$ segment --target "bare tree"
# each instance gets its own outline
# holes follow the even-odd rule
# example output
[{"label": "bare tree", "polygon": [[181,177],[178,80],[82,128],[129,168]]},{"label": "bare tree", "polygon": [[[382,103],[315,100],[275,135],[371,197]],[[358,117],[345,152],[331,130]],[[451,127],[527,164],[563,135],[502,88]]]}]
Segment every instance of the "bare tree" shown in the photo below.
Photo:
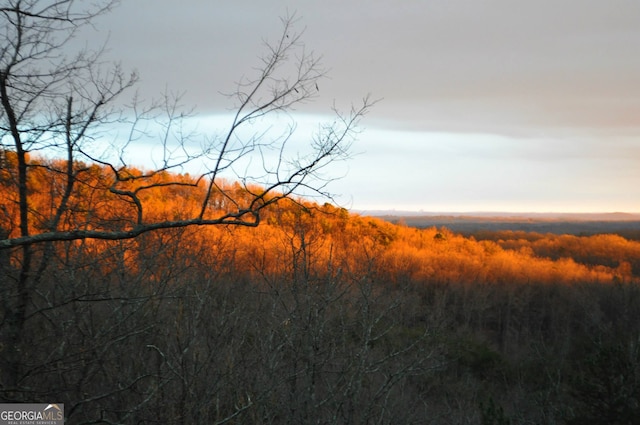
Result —
[{"label": "bare tree", "polygon": [[[16,191],[20,214],[19,231],[0,241],[0,248],[9,248],[43,242],[92,238],[110,240],[132,238],[152,230],[198,225],[231,224],[254,226],[260,222],[260,211],[269,205],[302,189],[327,195],[325,190],[327,181],[321,172],[328,164],[347,158],[358,121],[372,104],[367,98],[360,106],[343,115],[334,108],[335,118],[332,123],[321,125],[309,144],[311,149],[304,156],[284,157],[285,148],[295,134],[295,120],[287,131],[274,139],[265,140],[259,127],[252,134],[240,131],[273,114],[288,114],[298,105],[313,99],[317,94],[317,82],[326,74],[318,58],[305,50],[300,33],[294,32],[295,17],[284,18],[281,39],[265,45],[266,51],[256,75],[239,81],[235,91],[228,95],[235,99],[235,114],[225,135],[203,139],[201,151],[195,152],[186,145],[193,140],[179,128],[186,114],[178,109],[177,100],[168,95],[163,103],[147,109],[135,104],[129,112],[115,108],[117,98],[137,81],[137,74],[126,75],[118,65],[104,71],[99,61],[101,52],[83,51],[71,58],[62,55],[65,46],[81,26],[113,6],[111,1],[89,12],[72,0],[51,2],[47,7],[40,2],[15,0],[1,10],[6,27],[0,66],[0,93],[2,104],[2,148],[17,152]],[[110,184],[102,189],[129,204],[131,216],[119,226],[106,226],[94,221],[91,229],[63,228],[60,221],[72,207],[70,203],[74,188],[88,169],[83,161],[97,162],[111,171]],[[113,122],[130,123],[130,138],[124,142],[123,148],[134,142],[143,121],[157,117],[160,111],[165,114],[158,143],[164,146],[163,156],[157,168],[138,175],[131,174],[123,155],[115,162],[96,155],[91,145],[99,131]],[[145,214],[145,194],[160,186],[153,178],[166,171],[180,170],[197,160],[209,167],[194,179],[163,181],[162,186],[190,187],[200,199],[199,211],[178,220],[152,221]],[[28,195],[29,153],[45,151],[64,152],[65,167],[52,170],[65,178],[57,206],[47,215],[47,221],[41,232],[33,232],[28,216],[35,214]],[[221,184],[222,177],[236,174],[245,191],[234,194]],[[250,161],[263,164],[260,174],[240,175],[236,166]],[[212,208],[212,200],[216,195],[225,198],[225,209]]]},{"label": "bare tree", "polygon": [[[0,264],[8,282],[2,286],[2,341],[3,353],[0,370],[4,391],[18,391],[21,373],[20,344],[27,318],[35,316],[31,302],[54,251],[54,243],[89,239],[124,240],[162,229],[221,224],[258,226],[262,210],[281,199],[303,191],[327,195],[326,184],[331,178],[322,173],[329,164],[348,158],[350,145],[357,132],[358,121],[372,105],[366,97],[361,105],[341,115],[334,107],[335,119],[327,125],[319,125],[317,134],[310,139],[307,154],[288,156],[285,152],[294,139],[296,126],[290,111],[317,96],[318,80],[326,75],[318,57],[306,50],[300,33],[295,31],[295,16],[283,18],[281,37],[268,44],[254,76],[241,79],[230,95],[236,111],[224,135],[202,137],[199,151],[193,151],[194,135],[183,129],[188,114],[180,110],[177,97],[168,96],[147,107],[136,101],[128,108],[122,107],[121,96],[138,82],[136,73],[127,73],[118,65],[104,66],[101,49],[84,49],[73,55],[67,54],[74,37],[96,17],[109,11],[117,2],[105,0],[90,3],[71,0],[2,0],[0,6],[0,184],[5,199],[0,202]],[[163,153],[154,170],[133,171],[124,154],[150,122],[162,131],[157,142]],[[168,215],[150,214],[154,189],[179,188],[190,199],[198,199],[198,207]],[[128,138],[120,142],[118,155],[103,155],[104,134],[115,125],[128,125]],[[270,140],[259,127],[251,126],[271,115],[291,118],[287,131]],[[113,204],[114,216],[103,217],[91,202],[97,198]],[[188,178],[178,174],[196,162],[205,166],[200,173]],[[248,163],[260,164],[259,172],[242,173]],[[37,159],[43,155],[61,157],[59,161]],[[39,173],[49,176],[48,180],[38,180]],[[238,181],[228,185],[229,177]],[[44,196],[49,202],[39,202]]]}]

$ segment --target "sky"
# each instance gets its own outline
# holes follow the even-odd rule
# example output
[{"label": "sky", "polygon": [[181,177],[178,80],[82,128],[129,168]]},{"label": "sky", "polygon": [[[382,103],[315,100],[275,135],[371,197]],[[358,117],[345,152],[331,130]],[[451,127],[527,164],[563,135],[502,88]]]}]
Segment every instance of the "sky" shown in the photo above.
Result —
[{"label": "sky", "polygon": [[640,212],[640,3],[636,0],[547,0],[525,1],[501,0],[322,0],[229,0],[123,0],[115,10],[96,21],[95,30],[87,38],[87,44],[108,41],[107,58],[120,61],[124,69],[136,69],[142,78],[137,88],[143,96],[153,96],[167,89],[184,94],[183,103],[194,107],[203,128],[229,111],[229,100],[219,93],[233,91],[236,82],[258,65],[264,41],[280,36],[280,17],[295,13],[306,47],[321,56],[329,75],[320,82],[319,96],[300,119],[301,127],[323,120],[334,104],[345,109],[368,95],[379,100],[361,123],[362,130],[353,146],[354,157],[334,171],[341,178],[328,187],[340,205],[356,210],[407,210],[433,212],[509,211],[514,212]]}]

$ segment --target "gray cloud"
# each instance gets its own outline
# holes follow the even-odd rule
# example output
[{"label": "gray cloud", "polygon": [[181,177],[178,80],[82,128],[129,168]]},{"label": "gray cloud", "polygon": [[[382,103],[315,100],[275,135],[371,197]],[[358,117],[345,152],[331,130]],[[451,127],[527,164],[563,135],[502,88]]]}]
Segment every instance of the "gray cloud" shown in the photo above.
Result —
[{"label": "gray cloud", "polygon": [[[218,93],[232,90],[235,82],[255,67],[263,39],[279,36],[279,18],[289,12],[301,17],[299,26],[309,47],[322,55],[331,77],[321,83],[321,98],[308,112],[325,113],[334,101],[345,106],[369,93],[382,100],[368,116],[362,138],[367,154],[357,158],[349,177],[340,187],[348,193],[359,193],[354,206],[373,203],[376,195],[369,186],[376,185],[397,197],[388,201],[407,204],[431,197],[465,209],[475,198],[494,199],[493,205],[505,205],[510,198],[545,203],[559,209],[585,208],[615,199],[628,210],[640,193],[631,182],[636,177],[640,155],[640,3],[636,0],[542,0],[523,2],[508,0],[438,0],[278,1],[126,0],[113,13],[100,19],[96,31],[87,36],[88,43],[100,43],[109,30],[109,57],[141,72],[140,91],[148,98],[167,88],[187,92],[183,101],[207,115],[224,112],[231,104]],[[391,176],[426,182],[423,189],[403,195]],[[425,136],[429,132],[455,133],[462,137],[443,146]],[[391,149],[412,153],[389,164]],[[389,144],[381,130],[396,131],[396,140]],[[489,140],[478,134],[493,134],[495,138]],[[398,140],[413,131],[417,136]],[[504,179],[509,172],[518,178]],[[563,198],[568,206],[558,206]]]},{"label": "gray cloud", "polygon": [[374,116],[387,117],[428,130],[431,124],[439,129],[489,131],[522,127],[637,127],[640,108],[640,54],[640,2],[628,0],[573,0],[522,2],[503,0],[471,1],[327,1],[323,2],[261,1],[211,2],[204,1],[128,0],[101,21],[100,27],[111,30],[111,55],[140,70],[145,88],[170,87],[188,92],[187,99],[204,108],[216,108],[222,104],[216,92],[227,90],[254,64],[263,38],[278,35],[280,15],[295,11],[301,18],[300,27],[306,27],[305,39],[310,47],[323,54],[332,76],[323,86],[323,97],[356,100],[368,92],[385,99],[374,112]]}]

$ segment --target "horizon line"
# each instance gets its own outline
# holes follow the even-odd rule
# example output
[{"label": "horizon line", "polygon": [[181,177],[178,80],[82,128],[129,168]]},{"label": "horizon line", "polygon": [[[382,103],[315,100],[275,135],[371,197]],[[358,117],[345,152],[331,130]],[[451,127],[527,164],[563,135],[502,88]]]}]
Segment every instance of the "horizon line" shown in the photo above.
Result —
[{"label": "horizon line", "polygon": [[348,210],[355,213],[376,214],[401,215],[454,215],[458,216],[465,215],[511,215],[582,215],[616,215],[637,216],[640,220],[640,211],[621,211],[611,210],[589,211],[550,210],[538,211],[531,210],[527,211],[501,210],[437,210],[380,208],[352,208]]}]

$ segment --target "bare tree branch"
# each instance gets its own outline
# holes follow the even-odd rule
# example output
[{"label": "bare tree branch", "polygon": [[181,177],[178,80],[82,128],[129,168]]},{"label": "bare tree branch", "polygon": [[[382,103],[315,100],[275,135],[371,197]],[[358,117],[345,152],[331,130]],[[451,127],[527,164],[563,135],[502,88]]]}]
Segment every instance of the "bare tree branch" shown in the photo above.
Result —
[{"label": "bare tree branch", "polygon": [[[281,35],[274,43],[267,43],[254,77],[241,79],[229,97],[237,102],[229,128],[222,138],[212,137],[199,153],[191,147],[197,135],[186,130],[183,123],[193,115],[180,107],[180,96],[168,95],[147,107],[134,100],[130,113],[114,108],[115,101],[138,80],[136,74],[126,75],[117,64],[106,72],[101,67],[99,59],[101,52],[80,52],[71,62],[57,52],[72,36],[80,25],[86,25],[95,16],[109,9],[113,2],[107,2],[91,11],[78,11],[73,1],[55,2],[46,7],[30,2],[16,2],[0,11],[13,30],[7,33],[10,48],[0,54],[0,93],[2,104],[0,128],[7,136],[2,138],[4,149],[15,150],[18,156],[17,190],[20,214],[20,235],[12,234],[0,241],[0,249],[50,242],[91,238],[113,240],[134,238],[144,233],[160,229],[226,224],[254,226],[259,223],[261,210],[286,197],[304,192],[329,196],[325,185],[336,177],[321,173],[329,164],[346,159],[359,122],[373,104],[368,98],[344,116],[334,106],[335,122],[320,126],[316,136],[308,142],[309,153],[288,157],[287,150],[296,130],[293,112],[296,106],[317,98],[317,84],[327,74],[318,57],[306,50],[300,33],[295,31],[296,15],[283,18]],[[107,225],[94,220],[90,225],[91,229],[60,227],[63,217],[74,212],[72,203],[82,173],[88,171],[83,159],[102,166],[107,174],[100,184],[84,185],[93,192],[104,191],[127,205],[122,225],[114,227],[113,219]],[[64,176],[65,182],[50,217],[32,205],[29,182],[30,168],[38,165],[31,163],[29,153],[59,150],[65,155],[63,165],[44,164],[45,169]],[[198,214],[174,220],[159,220],[148,218],[148,195],[158,188],[180,187],[191,191],[191,198],[200,198]],[[157,141],[162,157],[156,169],[133,173],[122,152],[142,135],[153,136],[143,125],[150,120],[153,128],[162,129]],[[123,142],[116,161],[93,152],[93,141],[112,124],[123,125],[129,123],[129,138]],[[292,120],[285,135],[273,137],[256,123],[276,113]],[[166,172],[183,170],[196,162],[209,163],[209,169],[187,181],[179,177],[166,179]],[[262,165],[263,173],[256,175],[238,173],[237,167],[254,161]],[[235,175],[244,191],[229,190],[220,185],[221,179]],[[33,230],[31,216],[38,216],[47,232],[40,233]],[[226,209],[211,208],[214,196],[225,198]],[[39,73],[41,61],[58,63],[46,73]]]}]

